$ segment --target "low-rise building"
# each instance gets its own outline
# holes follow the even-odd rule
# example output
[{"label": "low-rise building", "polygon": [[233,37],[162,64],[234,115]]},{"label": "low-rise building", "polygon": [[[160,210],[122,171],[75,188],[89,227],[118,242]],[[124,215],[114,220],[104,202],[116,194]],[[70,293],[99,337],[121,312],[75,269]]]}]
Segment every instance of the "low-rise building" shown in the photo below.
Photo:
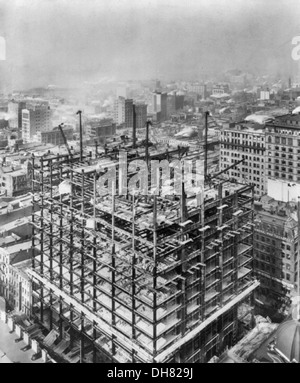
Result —
[{"label": "low-rise building", "polygon": [[[59,129],[55,128],[52,130],[41,132],[41,142],[44,144],[63,145],[64,144],[64,140],[62,135]],[[67,140],[72,140],[73,138],[73,129],[71,128],[63,128],[63,131]]]},{"label": "low-rise building", "polygon": [[116,133],[116,123],[114,123],[112,119],[103,119],[101,120],[92,122],[90,125],[88,133],[90,137],[96,140],[100,143],[105,143],[107,139],[115,135]]},{"label": "low-rise building", "polygon": [[4,297],[11,308],[12,309],[18,312],[29,314],[31,307],[31,283],[25,269],[30,266],[30,260],[36,251],[32,249],[32,241],[27,241],[25,242],[19,242],[0,247],[0,294]]},{"label": "low-rise building", "polygon": [[[10,198],[2,197],[0,200],[0,236],[6,236],[5,235],[6,229],[6,225],[10,224],[12,226],[7,231],[17,229],[21,223],[25,226],[29,226],[28,223],[28,217],[31,217],[32,212],[31,197],[30,195],[24,195],[26,196],[21,196],[17,198]],[[26,232],[25,227],[20,228],[20,234]],[[2,230],[4,230],[4,234],[2,235]],[[19,235],[19,233],[15,233]]]},{"label": "low-rise building", "polygon": [[29,164],[15,167],[9,166],[4,166],[0,167],[0,187],[5,193],[9,197],[13,197],[28,193],[31,189],[31,168]]},{"label": "low-rise building", "polygon": [[284,312],[285,306],[288,307],[290,298],[297,293],[297,267],[298,237],[296,203],[288,203],[278,202],[268,197],[263,197],[261,202],[255,202],[256,212],[256,223],[254,237],[254,270],[261,283],[259,288],[256,292],[257,303],[262,309],[267,308],[276,311],[280,310]]}]

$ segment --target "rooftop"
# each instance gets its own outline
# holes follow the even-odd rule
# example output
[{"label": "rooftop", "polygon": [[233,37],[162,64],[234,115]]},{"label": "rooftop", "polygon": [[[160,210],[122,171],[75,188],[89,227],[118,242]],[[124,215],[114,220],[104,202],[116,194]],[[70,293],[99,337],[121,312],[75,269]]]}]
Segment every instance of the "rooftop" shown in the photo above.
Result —
[{"label": "rooftop", "polygon": [[20,237],[14,234],[13,235],[7,236],[3,238],[0,238],[0,247],[6,247],[6,246],[16,242],[20,239]]},{"label": "rooftop", "polygon": [[8,223],[0,226],[0,235],[4,233],[12,230],[17,228],[18,227],[23,225],[27,225],[31,220],[31,217],[23,217]]},{"label": "rooftop", "polygon": [[5,249],[6,252],[11,256],[17,253],[22,251],[26,251],[32,248],[32,241],[30,240],[29,241],[23,242],[22,242],[9,246],[8,245]]}]

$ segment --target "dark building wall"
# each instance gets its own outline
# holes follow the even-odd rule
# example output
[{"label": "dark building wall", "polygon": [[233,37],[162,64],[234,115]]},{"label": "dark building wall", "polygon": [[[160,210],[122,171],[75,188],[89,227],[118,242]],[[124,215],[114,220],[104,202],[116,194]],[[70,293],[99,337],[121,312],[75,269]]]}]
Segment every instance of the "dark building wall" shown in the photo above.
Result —
[{"label": "dark building wall", "polygon": [[125,102],[125,128],[132,128],[133,126],[133,100],[131,99],[126,99]]},{"label": "dark building wall", "polygon": [[24,102],[19,102],[18,113],[18,128],[21,129],[22,127],[22,110],[26,108],[26,103]]},{"label": "dark building wall", "polygon": [[114,123],[109,123],[109,124],[97,126],[91,128],[91,133],[95,135],[96,138],[102,138],[109,137],[115,134],[116,132],[116,124]]},{"label": "dark building wall", "polygon": [[[59,145],[63,145],[64,144],[64,140],[59,130],[53,130],[51,131],[41,132],[41,137],[42,143],[47,144]],[[73,129],[63,129],[64,133],[67,140],[72,140],[73,136]]]},{"label": "dark building wall", "polygon": [[8,127],[8,120],[2,119],[0,119],[0,129],[2,129]]},{"label": "dark building wall", "polygon": [[134,106],[134,110],[136,122],[136,128],[139,129],[145,128],[146,123],[147,119],[147,105],[145,104],[137,104]]},{"label": "dark building wall", "polygon": [[184,105],[184,95],[176,95],[176,97],[175,106],[176,110],[183,109]]}]

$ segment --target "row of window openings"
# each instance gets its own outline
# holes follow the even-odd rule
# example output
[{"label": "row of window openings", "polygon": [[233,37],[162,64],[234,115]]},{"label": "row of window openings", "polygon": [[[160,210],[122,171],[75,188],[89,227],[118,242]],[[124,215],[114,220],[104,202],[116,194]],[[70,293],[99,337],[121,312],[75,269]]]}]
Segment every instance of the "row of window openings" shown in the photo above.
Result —
[{"label": "row of window openings", "polygon": [[[273,239],[271,239],[262,235],[256,234],[255,237],[256,240],[261,240],[263,242],[270,243],[274,246],[276,245],[276,241]],[[291,246],[287,244],[283,243],[281,243],[281,248],[289,251],[291,250]],[[298,247],[298,243],[294,244],[294,251],[296,251]]]},{"label": "row of window openings", "polygon": [[255,141],[259,141],[259,138],[262,141],[264,141],[264,136],[253,136],[245,134],[232,132],[229,132],[224,131],[224,136],[227,136],[227,134],[230,138],[230,133],[231,133],[231,137],[246,139],[253,139]]},{"label": "row of window openings", "polygon": [[233,139],[230,141],[224,141],[226,142],[230,142],[231,145],[242,145],[251,146],[259,148],[263,148],[264,147],[260,145],[260,143],[253,142],[249,141],[250,142],[246,141],[242,141],[237,139]]},{"label": "row of window openings", "polygon": [[[275,159],[275,163],[278,164],[286,165],[287,164],[286,160],[281,160],[281,163],[279,159]],[[294,163],[292,161],[288,161],[288,166],[293,166]],[[272,162],[271,157],[270,159],[269,157],[268,162]],[[299,160],[300,162],[300,158],[299,156]]]},{"label": "row of window openings", "polygon": [[[281,278],[284,279],[288,280],[286,281],[291,281],[291,275],[288,273],[286,273],[282,272],[281,274]],[[270,282],[269,281],[267,278],[261,278],[260,276],[260,281],[266,285],[269,285]],[[297,277],[295,274],[294,280],[295,282],[297,281]],[[267,271],[269,270],[265,270],[263,271]],[[257,268],[259,268],[258,266]]]},{"label": "row of window openings", "polygon": [[[274,172],[274,176],[277,177],[286,178],[292,181],[294,180],[294,179],[293,175],[288,175],[288,176],[287,178],[285,173],[282,173],[281,176],[278,172]],[[271,176],[272,176],[272,172],[270,171],[268,171],[268,175]],[[298,181],[300,181],[300,177],[298,175],[297,180]]]},{"label": "row of window openings", "polygon": [[[275,144],[279,144],[286,145],[292,146],[293,144],[293,138],[280,137],[276,136],[275,137]],[[268,136],[268,142],[271,143],[272,141],[272,137],[270,136]],[[297,140],[297,143],[299,147],[300,145],[300,140]]]},{"label": "row of window openings", "polygon": [[[288,155],[288,156],[287,158],[286,154],[282,153],[284,154],[281,154],[281,158],[284,158],[293,159],[293,155]],[[277,151],[275,154],[275,157],[279,157],[280,155]],[[270,152],[267,153],[269,154],[267,155],[272,156],[272,153]]]},{"label": "row of window openings", "polygon": [[[265,149],[263,148],[258,149],[246,148],[242,148],[244,149],[240,151],[244,153],[257,154],[261,154],[262,149]],[[224,149],[239,150],[239,147],[234,145],[235,144],[229,144],[231,145],[225,144],[221,144],[221,148]]]},{"label": "row of window openings", "polygon": [[[280,167],[276,165],[275,168],[275,170],[277,170],[285,172],[287,171],[286,167],[283,167],[283,165],[280,169]],[[293,169],[292,168],[288,168],[288,171],[289,173],[293,173]],[[268,167],[270,169],[272,168],[270,164]],[[300,174],[300,170],[298,170],[298,174]]]},{"label": "row of window openings", "polygon": [[[286,147],[283,147],[275,146],[275,150],[280,150],[281,148],[281,151],[286,152]],[[294,151],[294,149],[292,148],[288,148],[288,152],[291,153],[295,152]],[[270,146],[268,146],[268,149],[272,149],[272,147]],[[298,153],[300,153],[300,150],[297,150]]]}]

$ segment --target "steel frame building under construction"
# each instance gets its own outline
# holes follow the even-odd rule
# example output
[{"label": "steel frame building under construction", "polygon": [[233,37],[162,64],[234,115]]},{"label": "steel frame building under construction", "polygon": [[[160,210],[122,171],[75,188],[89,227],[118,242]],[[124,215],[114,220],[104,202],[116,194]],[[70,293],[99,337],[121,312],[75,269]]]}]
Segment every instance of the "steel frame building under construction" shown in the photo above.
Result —
[{"label": "steel frame building under construction", "polygon": [[[252,274],[253,210],[253,186],[235,183],[216,177],[206,184],[200,205],[196,197],[188,198],[184,192],[181,196],[149,196],[145,198],[137,196],[100,195],[97,186],[99,164],[105,164],[111,154],[107,153],[93,159],[91,155],[50,155],[33,160],[33,247],[40,249],[40,255],[32,258],[33,300],[32,316],[48,330],[57,334],[63,360],[73,362],[206,362],[237,341],[239,321],[238,308],[246,302],[251,309],[253,291],[258,285]],[[173,152],[163,153],[153,157],[160,159],[180,155],[180,149]]]}]

